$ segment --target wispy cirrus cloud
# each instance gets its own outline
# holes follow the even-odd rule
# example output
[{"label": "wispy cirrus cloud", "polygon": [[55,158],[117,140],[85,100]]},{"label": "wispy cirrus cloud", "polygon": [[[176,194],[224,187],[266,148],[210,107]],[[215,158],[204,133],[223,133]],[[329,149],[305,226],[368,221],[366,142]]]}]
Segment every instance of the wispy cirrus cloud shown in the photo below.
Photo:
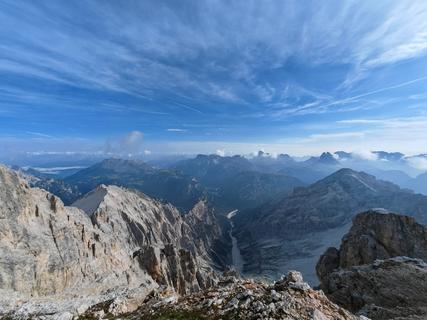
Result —
[{"label": "wispy cirrus cloud", "polygon": [[427,130],[427,117],[420,116],[416,117],[405,117],[397,118],[375,119],[350,119],[337,121],[338,124],[354,125],[371,126],[386,128],[400,129],[404,128],[408,129],[421,130]]},{"label": "wispy cirrus cloud", "polygon": [[46,134],[38,132],[28,131],[26,131],[27,134],[38,137],[47,138],[53,138],[53,136]]},{"label": "wispy cirrus cloud", "polygon": [[[191,135],[200,139],[220,127],[228,127],[230,140],[241,141],[253,136],[253,126],[257,126],[257,138],[270,140],[273,129],[280,135],[285,126],[297,127],[295,135],[305,138],[318,134],[317,139],[334,141],[338,139],[339,129],[332,127],[325,133],[302,132],[307,121],[322,125],[335,120],[374,118],[381,114],[416,115],[422,112],[422,107],[410,109],[409,101],[422,105],[427,99],[423,93],[427,78],[423,68],[427,61],[427,2],[420,0],[407,2],[313,1],[304,2],[286,1],[202,1],[181,3],[140,1],[123,3],[101,1],[81,2],[21,2],[7,0],[0,2],[0,113],[5,116],[0,121],[0,134],[7,135],[28,131],[55,136],[62,130],[96,138],[123,134],[134,128],[160,140],[178,123],[185,123],[193,129],[180,137]],[[408,65],[408,71],[402,70],[402,65]]]},{"label": "wispy cirrus cloud", "polygon": [[[6,41],[0,46],[2,50],[0,70],[81,86],[121,91],[137,95],[152,97],[159,88],[176,89],[194,89],[201,93],[227,101],[235,102],[245,99],[236,92],[238,85],[232,79],[246,79],[247,89],[269,90],[271,96],[275,88],[259,79],[260,73],[282,67],[290,58],[297,57],[309,64],[336,63],[347,63],[357,68],[370,68],[380,65],[393,63],[422,55],[427,47],[427,5],[422,1],[376,5],[354,1],[330,4],[314,2],[305,6],[292,2],[269,2],[259,5],[256,1],[216,2],[200,2],[182,7],[164,3],[155,5],[147,2],[133,3],[118,8],[117,4],[98,1],[73,6],[51,3],[47,5],[7,1],[2,4],[2,34]],[[73,22],[73,14],[81,14],[83,10],[91,14],[84,15],[80,23]],[[13,29],[16,19],[20,19],[20,33],[18,37]],[[260,100],[265,100],[266,92],[260,95]],[[331,13],[335,13],[336,19],[329,19]],[[366,19],[360,24],[361,15]],[[228,81],[232,86],[223,87]]]},{"label": "wispy cirrus cloud", "polygon": [[189,131],[187,129],[175,128],[169,128],[167,129],[166,130],[166,131],[171,132],[176,132],[180,133]]}]

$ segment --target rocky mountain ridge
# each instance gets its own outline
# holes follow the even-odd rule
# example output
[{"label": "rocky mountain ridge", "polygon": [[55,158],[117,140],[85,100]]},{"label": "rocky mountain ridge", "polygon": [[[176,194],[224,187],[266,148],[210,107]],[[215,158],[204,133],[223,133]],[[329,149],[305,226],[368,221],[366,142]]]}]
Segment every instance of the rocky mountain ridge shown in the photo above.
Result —
[{"label": "rocky mountain ridge", "polygon": [[321,281],[321,288],[331,300],[356,313],[365,315],[373,319],[383,320],[388,319],[425,319],[427,315],[427,266],[425,262],[427,258],[427,227],[417,223],[412,217],[391,213],[385,210],[374,209],[357,215],[349,232],[343,239],[339,249],[330,248],[321,256],[316,267],[317,273]]},{"label": "rocky mountain ridge", "polygon": [[[397,212],[408,213],[414,216],[421,222],[427,222],[427,196],[416,194],[408,190],[402,189],[392,183],[378,180],[372,175],[348,169],[341,169],[327,177],[307,187],[296,188],[291,194],[247,212],[238,214],[235,219],[236,227],[235,233],[245,263],[244,270],[250,274],[262,274],[273,278],[287,271],[282,268],[300,269],[299,265],[308,269],[302,270],[306,278],[312,283],[316,284],[316,278],[314,270],[317,258],[327,247],[339,245],[340,240],[350,227],[351,220],[357,213],[374,208],[380,207]],[[295,266],[289,263],[296,260]]]},{"label": "rocky mountain ridge", "polygon": [[[138,191],[115,186],[100,185],[69,207],[63,205],[60,199],[42,189],[32,188],[15,172],[0,165],[0,315],[16,318],[71,319],[76,316],[105,318],[162,319],[166,316],[185,315],[198,319],[363,319],[364,314],[374,319],[420,319],[427,314],[426,287],[427,230],[410,217],[392,214],[381,208],[357,215],[339,250],[330,248],[320,260],[317,269],[323,290],[332,301],[360,315],[355,316],[329,301],[327,297],[304,282],[300,274],[295,271],[271,285],[255,280],[240,280],[232,275],[220,278],[212,266],[225,266],[229,259],[216,249],[226,247],[227,231],[221,227],[221,221],[207,202],[199,201],[185,216],[173,205],[155,200]],[[401,190],[395,185],[378,181],[371,176],[346,169],[319,182],[317,196],[321,195],[326,202],[320,202],[319,207],[337,198],[323,197],[331,192],[349,194],[342,199],[356,203],[365,195],[377,195],[366,201],[385,199],[384,193],[398,196],[389,203],[405,199],[418,199],[418,195]],[[287,245],[292,244],[293,234],[286,234],[282,241]],[[407,204],[408,208],[424,203],[421,200]],[[422,216],[422,208],[415,212],[417,216]],[[296,194],[307,191],[295,190]]]}]

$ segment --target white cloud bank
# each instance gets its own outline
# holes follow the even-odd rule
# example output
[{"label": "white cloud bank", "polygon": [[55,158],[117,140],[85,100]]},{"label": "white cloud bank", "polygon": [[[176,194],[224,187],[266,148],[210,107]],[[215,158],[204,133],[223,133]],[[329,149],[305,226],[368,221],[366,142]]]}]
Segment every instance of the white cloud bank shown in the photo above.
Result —
[{"label": "white cloud bank", "polygon": [[407,163],[408,161],[409,165],[419,170],[426,171],[427,171],[427,157],[409,157],[411,158],[407,158]]}]

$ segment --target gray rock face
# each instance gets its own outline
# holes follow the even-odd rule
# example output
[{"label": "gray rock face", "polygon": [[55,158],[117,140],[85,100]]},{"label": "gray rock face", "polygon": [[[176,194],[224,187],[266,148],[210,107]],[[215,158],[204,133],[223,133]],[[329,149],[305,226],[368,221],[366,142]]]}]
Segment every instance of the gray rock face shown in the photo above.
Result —
[{"label": "gray rock face", "polygon": [[364,314],[373,319],[422,319],[427,316],[427,266],[423,260],[427,259],[427,228],[415,222],[414,218],[387,212],[383,210],[372,210],[356,215],[353,221],[353,225],[349,232],[343,239],[340,249],[330,248],[321,257],[316,267],[317,273],[321,282],[321,287],[331,300],[352,311]]},{"label": "gray rock face", "polygon": [[169,204],[160,203],[137,191],[132,192],[126,189],[114,186],[107,186],[102,185],[78,201],[73,204],[83,209],[90,215],[92,221],[102,232],[111,236],[114,243],[126,242],[126,251],[131,254],[133,259],[138,262],[142,269],[147,270],[149,274],[157,283],[169,286],[182,294],[203,288],[207,285],[199,267],[209,270],[209,244],[208,240],[216,237],[220,233],[208,232],[203,233],[204,241],[197,242],[201,237],[198,222],[190,218],[197,214],[210,219],[211,225],[215,225],[215,218],[207,205],[202,202],[198,203],[186,219],[188,224],[176,208]]},{"label": "gray rock face", "polygon": [[359,214],[354,218],[353,225],[348,234],[343,238],[340,250],[340,267],[346,268],[347,267],[373,263],[377,259],[385,259],[398,256],[406,256],[421,259],[427,261],[427,228],[420,224],[416,223],[415,219],[412,217],[374,210]]},{"label": "gray rock face", "polygon": [[[171,205],[152,200],[143,194],[112,186],[101,186],[86,196],[73,207],[65,207],[60,199],[43,190],[30,188],[16,173],[0,165],[0,314],[14,310],[26,314],[36,314],[48,309],[61,309],[56,303],[56,308],[45,307],[53,301],[63,300],[66,311],[76,312],[77,306],[69,302],[85,296],[87,304],[104,298],[114,298],[116,292],[137,290],[141,298],[160,284],[180,294],[194,291],[209,286],[215,278],[208,261],[209,255],[204,241],[196,244],[193,240],[199,232],[194,224],[183,219],[178,210]],[[208,207],[198,204],[198,213],[214,217]],[[35,299],[39,299],[39,303],[31,303]]]}]

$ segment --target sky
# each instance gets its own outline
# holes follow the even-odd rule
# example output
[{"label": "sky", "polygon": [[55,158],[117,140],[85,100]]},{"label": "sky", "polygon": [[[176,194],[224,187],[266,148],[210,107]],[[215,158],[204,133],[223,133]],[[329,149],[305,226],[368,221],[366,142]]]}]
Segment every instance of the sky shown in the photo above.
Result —
[{"label": "sky", "polygon": [[400,151],[408,154],[427,153],[427,2],[423,0],[401,1],[382,0],[374,1],[341,0],[315,1],[298,0],[170,1],[95,0],[85,1],[32,1],[0,0],[0,153],[55,153],[68,152],[145,154],[184,153],[212,153],[225,154],[248,153],[261,149],[274,153],[305,155],[338,150],[354,151],[373,150]]}]

